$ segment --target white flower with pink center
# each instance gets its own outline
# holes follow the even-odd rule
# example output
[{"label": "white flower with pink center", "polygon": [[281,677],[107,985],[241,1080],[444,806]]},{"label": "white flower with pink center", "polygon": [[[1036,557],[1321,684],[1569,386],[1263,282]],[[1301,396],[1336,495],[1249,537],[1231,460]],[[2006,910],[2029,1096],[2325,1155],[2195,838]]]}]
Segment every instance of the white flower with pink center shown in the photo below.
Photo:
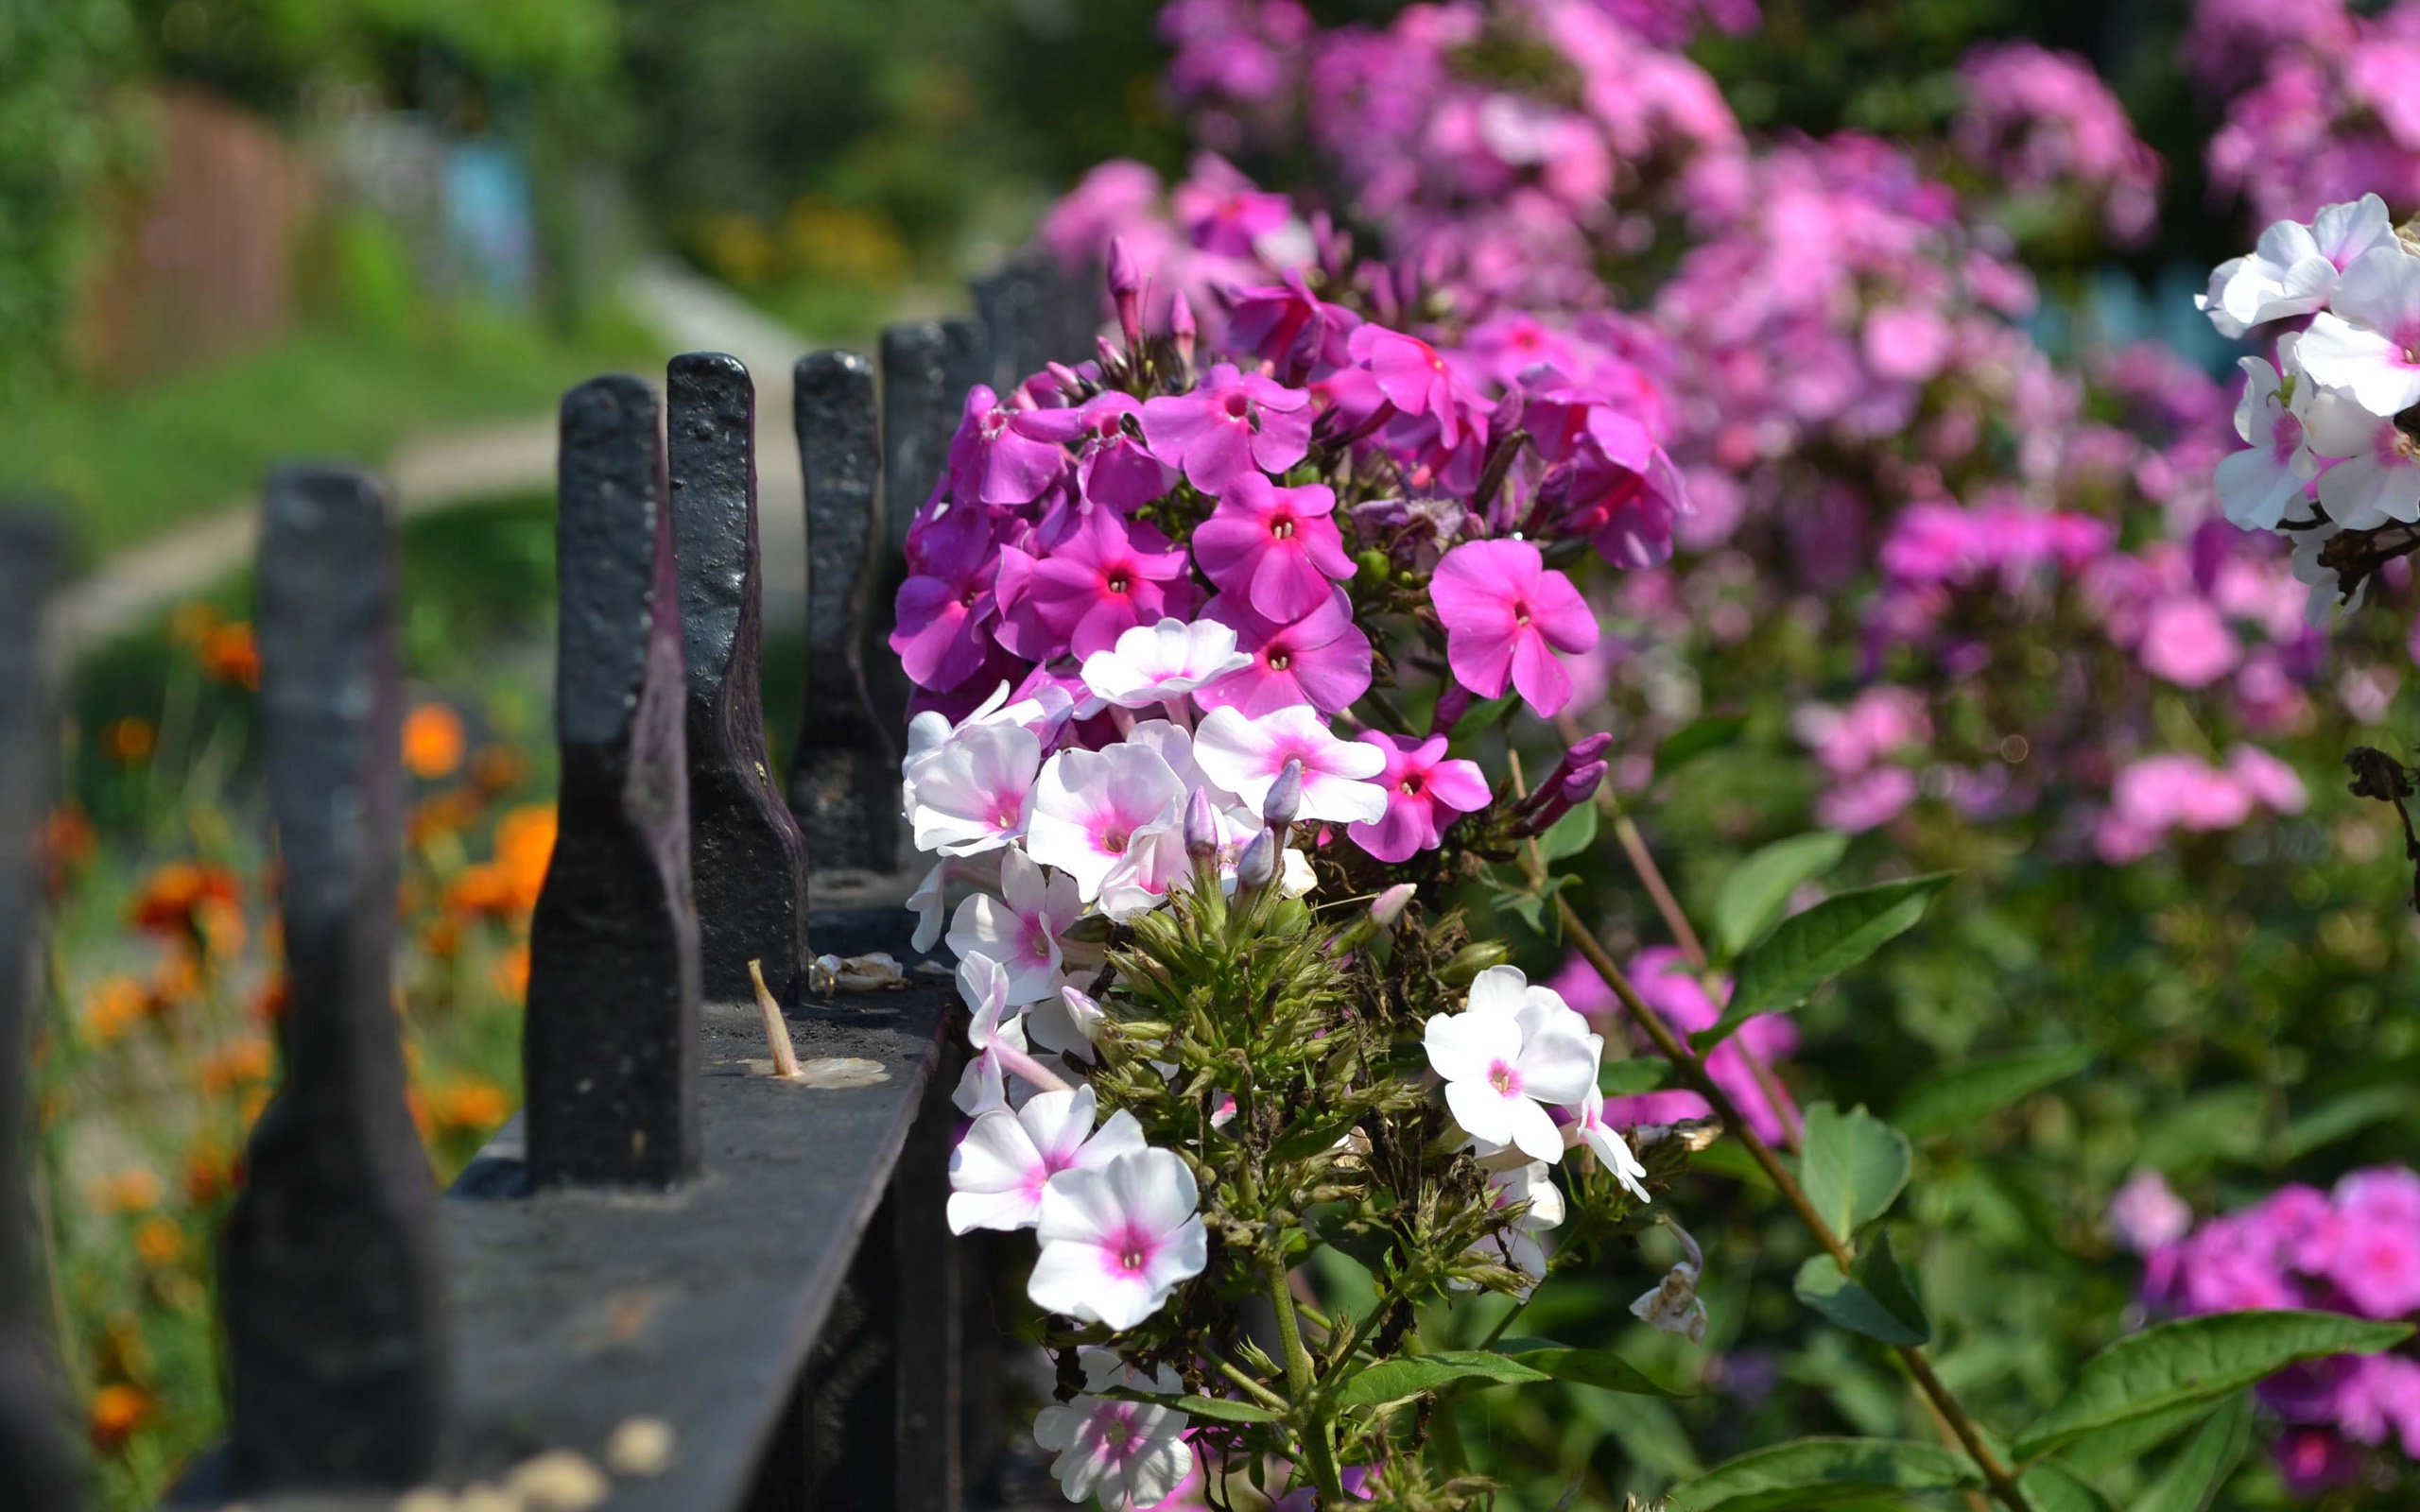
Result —
[{"label": "white flower with pink center", "polygon": [[1118,745],[1098,751],[1068,748],[1052,756],[1035,783],[1028,849],[1033,860],[1054,866],[1075,877],[1084,902],[1095,900],[1139,833],[1180,822],[1186,789],[1158,752],[1138,745]]},{"label": "white flower with pink center", "polygon": [[1046,869],[1011,846],[1001,852],[999,895],[972,894],[959,904],[946,937],[950,950],[962,958],[980,954],[997,961],[1007,973],[1009,1001],[1012,1006],[1045,1000],[1056,991],[1063,961],[1059,936],[1075,924],[1083,908],[1075,878]]},{"label": "white flower with pink center", "polygon": [[1051,1177],[1044,1192],[1037,1236],[1042,1247],[1028,1281],[1028,1297],[1046,1311],[1116,1329],[1132,1328],[1159,1310],[1178,1284],[1201,1272],[1206,1264],[1206,1230],[1197,1211],[1199,1189],[1184,1160],[1169,1150],[1148,1148],[1114,1157],[1098,1169],[1071,1169]]},{"label": "white flower with pink center", "polygon": [[2392,416],[2420,401],[2420,261],[2393,244],[2368,251],[2343,271],[2326,308],[2316,315],[2298,346],[2304,369],[2319,383],[2350,390],[2360,405],[2379,417]]},{"label": "white flower with pink center", "polygon": [[914,759],[908,772],[904,801],[918,850],[950,856],[966,855],[1004,846],[1024,833],[1043,747],[1033,732],[1011,722],[960,727],[941,745]]},{"label": "white flower with pink center", "polygon": [[1374,781],[1386,766],[1386,755],[1373,745],[1338,738],[1309,704],[1297,704],[1251,719],[1232,706],[1211,711],[1193,734],[1193,758],[1212,782],[1236,795],[1256,814],[1288,761],[1302,762],[1303,793],[1298,820],[1376,824],[1386,816],[1387,792]]},{"label": "white flower with pink center", "polygon": [[1122,923],[1165,903],[1170,889],[1184,884],[1191,874],[1191,860],[1184,849],[1181,819],[1153,825],[1135,833],[1102,881],[1097,901],[1099,910],[1105,917]]},{"label": "white flower with pink center", "polygon": [[2317,456],[2342,458],[2318,476],[2317,494],[2330,520],[2341,529],[2371,530],[2391,521],[2420,523],[2420,444],[2392,420],[2335,394],[2316,395],[2308,415],[2308,445]]},{"label": "white flower with pink center", "polygon": [[1587,1032],[1585,1021],[1550,988],[1530,986],[1517,968],[1496,967],[1481,972],[1473,985],[1465,1012],[1428,1018],[1424,1040],[1432,1069],[1444,1080],[1446,1103],[1460,1127],[1483,1144],[1514,1147],[1534,1160],[1558,1161],[1564,1145],[1547,1107],[1580,1105],[1595,1084],[1602,1040]]},{"label": "white flower with pink center", "polygon": [[1098,1106],[1095,1089],[1085,1085],[1070,1091],[1037,1093],[1017,1109],[996,1108],[977,1116],[951,1155],[947,1220],[954,1234],[977,1228],[1010,1230],[1033,1227],[1039,1222],[1044,1191],[1051,1177],[1067,1169],[1097,1169],[1115,1157],[1147,1147],[1139,1125],[1128,1111],[1117,1110],[1095,1131]]},{"label": "white flower with pink center", "polygon": [[1183,1435],[1190,1424],[1186,1414],[1173,1407],[1103,1397],[1097,1393],[1118,1388],[1174,1397],[1184,1390],[1178,1376],[1165,1366],[1147,1377],[1126,1366],[1107,1349],[1085,1349],[1081,1357],[1087,1389],[1068,1402],[1042,1408],[1033,1429],[1036,1444],[1056,1453],[1050,1469],[1071,1503],[1095,1496],[1109,1512],[1153,1506],[1170,1497],[1193,1468],[1194,1455]]},{"label": "white flower with pink center", "polygon": [[1013,724],[1030,730],[1046,748],[1054,742],[1061,728],[1073,713],[1075,699],[1064,688],[1045,681],[1031,695],[1013,703],[1008,701],[1011,685],[1003,680],[983,702],[954,725],[940,712],[929,710],[919,713],[909,721],[903,774],[911,782],[923,759],[946,745],[953,734],[990,725]]},{"label": "white flower with pink center", "polygon": [[1096,652],[1082,661],[1081,677],[1091,696],[1076,711],[1081,717],[1097,713],[1104,705],[1137,710],[1183,698],[1202,686],[1252,664],[1252,658],[1238,649],[1236,635],[1231,627],[1207,619],[1189,624],[1171,618],[1124,630],[1111,649]]},{"label": "white flower with pink center", "polygon": [[[2273,530],[2290,511],[2297,513],[2320,467],[2311,451],[2306,425],[2314,399],[2325,402],[2327,396],[2307,377],[2291,386],[2291,398],[2288,398],[2278,370],[2259,356],[2239,359],[2247,383],[2235,415],[2236,429],[2248,449],[2232,453],[2218,463],[2215,478],[2218,495],[2228,520],[2243,529]],[[2279,360],[2292,370],[2294,336],[2279,342]]]},{"label": "white flower with pink center", "polygon": [[2254,325],[2318,311],[2328,302],[2342,270],[2370,250],[2395,246],[2387,205],[2373,193],[2356,201],[2325,206],[2308,226],[2290,220],[2276,220],[2262,232],[2253,255],[2227,260],[2214,270],[2207,292],[2196,301],[2223,335],[2239,338]]},{"label": "white flower with pink center", "polygon": [[1623,1133],[1607,1123],[1604,1117],[1604,1097],[1599,1088],[1592,1083],[1579,1105],[1572,1109],[1576,1118],[1562,1130],[1566,1146],[1582,1145],[1616,1177],[1618,1182],[1642,1204],[1652,1200],[1644,1183],[1645,1168]]},{"label": "white flower with pink center", "polygon": [[952,1101],[964,1112],[974,1116],[1020,1104],[1034,1091],[1066,1091],[1066,1082],[1034,1061],[1028,1049],[1022,1012],[1010,1005],[1006,972],[996,961],[978,955],[961,959],[957,974],[958,988],[973,1012],[966,1035],[975,1053],[964,1069]]},{"label": "white flower with pink center", "polygon": [[1062,985],[1055,995],[1034,1005],[1026,1017],[1032,1042],[1063,1055],[1072,1055],[1090,1064],[1097,1057],[1096,1040],[1106,1015],[1097,1001],[1072,985]]},{"label": "white flower with pink center", "polygon": [[1547,1163],[1533,1160],[1508,1169],[1490,1173],[1487,1178],[1493,1206],[1501,1211],[1520,1207],[1524,1210],[1504,1228],[1480,1241],[1472,1252],[1488,1260],[1502,1263],[1527,1276],[1532,1288],[1547,1273],[1547,1254],[1537,1235],[1560,1227],[1567,1215],[1564,1195],[1551,1179]]}]

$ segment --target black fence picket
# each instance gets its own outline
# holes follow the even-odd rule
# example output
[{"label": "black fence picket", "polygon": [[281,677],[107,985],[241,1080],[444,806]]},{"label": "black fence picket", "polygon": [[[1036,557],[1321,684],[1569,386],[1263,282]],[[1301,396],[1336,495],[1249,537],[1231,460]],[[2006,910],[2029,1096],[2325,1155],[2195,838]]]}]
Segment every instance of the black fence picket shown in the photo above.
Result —
[{"label": "black fence picket", "polygon": [[[670,365],[668,426],[641,379],[604,377],[571,391],[562,408],[558,724],[562,771],[556,851],[532,922],[522,1111],[439,1200],[409,1122],[390,973],[402,828],[394,520],[383,484],[343,467],[282,469],[268,486],[258,593],[268,774],[290,985],[279,1085],[252,1137],[247,1181],[223,1237],[220,1288],[233,1434],[181,1484],[176,1503],[317,1511],[380,1503],[410,1486],[505,1482],[531,1457],[568,1449],[600,1462],[616,1430],[655,1418],[661,1463],[614,1466],[603,1504],[618,1512],[892,1508],[947,1512],[986,1495],[999,1426],[989,1251],[946,1233],[956,996],[940,971],[885,994],[816,1000],[804,971],[810,949],[916,960],[902,910],[808,910],[807,871],[898,874],[896,730],[906,683],[881,644],[907,524],[941,472],[967,385],[1021,378],[1081,322],[1049,269],[1021,264],[976,291],[986,318],[889,330],[882,374],[856,353],[820,352],[799,363],[794,417],[805,476],[810,569],[807,704],[786,785],[769,773],[762,729],[752,385],[735,358],[700,352]],[[43,529],[0,514],[0,1168],[26,1169],[12,1138],[22,1094],[47,760],[35,609],[56,556]],[[69,1512],[78,1494],[14,1199],[0,1205],[0,1506]],[[760,961],[808,1066],[799,1082],[775,1077],[745,968]]]},{"label": "black fence picket", "polygon": [[43,895],[43,837],[49,809],[57,730],[43,659],[42,614],[61,560],[58,530],[45,515],[0,507],[0,1506],[33,1512],[69,1512],[79,1501],[80,1476],[66,1443],[60,1381],[44,1342],[48,1335],[28,1224],[27,1155],[21,1143],[32,1029],[37,1010],[37,927]]}]

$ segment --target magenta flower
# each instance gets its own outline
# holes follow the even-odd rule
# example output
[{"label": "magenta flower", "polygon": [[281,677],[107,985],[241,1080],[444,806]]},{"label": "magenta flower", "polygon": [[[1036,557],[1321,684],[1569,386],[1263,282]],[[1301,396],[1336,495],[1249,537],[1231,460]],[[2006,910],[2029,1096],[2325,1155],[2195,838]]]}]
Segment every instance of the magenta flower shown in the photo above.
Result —
[{"label": "magenta flower", "polygon": [[1300,269],[1287,268],[1281,284],[1236,290],[1226,335],[1230,346],[1276,364],[1280,372],[1298,374],[1323,367],[1339,368],[1350,360],[1347,339],[1361,318],[1347,308],[1322,301],[1310,290]]},{"label": "magenta flower", "polygon": [[945,690],[961,683],[981,665],[989,646],[983,630],[996,610],[994,591],[998,560],[988,514],[979,507],[956,507],[915,532],[917,571],[899,587],[894,605],[896,625],[888,641],[911,680],[923,688]]},{"label": "magenta flower", "polygon": [[1371,371],[1382,394],[1406,416],[1429,416],[1438,423],[1442,445],[1449,450],[1459,445],[1465,429],[1481,429],[1475,418],[1492,413],[1495,406],[1463,377],[1445,355],[1425,341],[1380,326],[1364,324],[1352,333],[1348,342],[1349,354]]},{"label": "magenta flower", "polygon": [[1262,191],[1234,166],[1212,153],[1200,153],[1191,165],[1192,177],[1177,185],[1170,195],[1170,207],[1177,221],[1194,246],[1207,252],[1237,257],[1252,257],[1257,238],[1285,227],[1291,217],[1291,205],[1286,195]]},{"label": "magenta flower", "polygon": [[1079,488],[1084,499],[1126,513],[1164,495],[1175,481],[1176,472],[1154,456],[1143,442],[1140,421],[1143,404],[1125,392],[1108,389],[1075,409],[1042,410],[1017,418],[1027,434],[1048,437],[1055,441],[1080,443],[1077,467]]},{"label": "magenta flower", "polygon": [[1064,472],[1069,459],[1063,448],[1035,426],[1037,412],[1006,408],[988,386],[977,385],[967,393],[960,425],[951,443],[947,459],[953,498],[962,506],[977,501],[996,505],[1021,505],[1032,502]]},{"label": "magenta flower", "polygon": [[1250,719],[1305,701],[1329,714],[1350,708],[1369,688],[1373,674],[1372,644],[1353,619],[1350,603],[1341,590],[1331,589],[1325,602],[1290,625],[1259,614],[1240,594],[1215,594],[1201,611],[1203,617],[1234,627],[1239,650],[1253,658],[1250,665],[1195,692],[1195,702],[1203,710],[1233,706]]},{"label": "magenta flower", "polygon": [[1183,617],[1184,604],[1171,604],[1171,585],[1181,586],[1186,572],[1186,554],[1169,546],[1157,530],[1145,523],[1129,525],[1111,510],[1096,509],[1083,517],[1073,533],[1033,569],[1026,590],[1035,612],[1053,635],[1063,638],[1079,658],[1113,647],[1121,632],[1138,624],[1156,624],[1162,617]]},{"label": "magenta flower", "polygon": [[1377,824],[1356,823],[1348,827],[1348,836],[1374,858],[1388,863],[1403,862],[1419,850],[1437,849],[1442,840],[1442,828],[1457,815],[1485,808],[1491,798],[1480,767],[1473,761],[1446,758],[1447,738],[1440,734],[1423,741],[1368,730],[1358,738],[1385,752],[1386,764],[1376,780],[1386,794],[1386,815]]},{"label": "magenta flower", "polygon": [[1221,592],[1243,593],[1255,610],[1272,620],[1292,621],[1305,616],[1329,600],[1332,579],[1349,578],[1356,572],[1332,516],[1336,503],[1334,491],[1324,485],[1279,488],[1260,474],[1247,472],[1233,479],[1210,518],[1196,528],[1192,541],[1195,558]]},{"label": "magenta flower", "polygon": [[1595,617],[1564,573],[1546,569],[1536,545],[1514,538],[1464,541],[1443,556],[1432,577],[1429,594],[1448,635],[1448,662],[1457,679],[1482,698],[1499,696],[1510,683],[1542,718],[1562,710],[1571,695],[1571,679],[1553,652],[1577,653],[1593,649],[1600,635]]},{"label": "magenta flower", "polygon": [[1142,405],[1141,425],[1152,455],[1180,468],[1196,488],[1216,497],[1255,468],[1277,474],[1300,461],[1307,452],[1312,422],[1309,395],[1256,374],[1245,374],[1231,364],[1217,364],[1191,393],[1150,398]]}]

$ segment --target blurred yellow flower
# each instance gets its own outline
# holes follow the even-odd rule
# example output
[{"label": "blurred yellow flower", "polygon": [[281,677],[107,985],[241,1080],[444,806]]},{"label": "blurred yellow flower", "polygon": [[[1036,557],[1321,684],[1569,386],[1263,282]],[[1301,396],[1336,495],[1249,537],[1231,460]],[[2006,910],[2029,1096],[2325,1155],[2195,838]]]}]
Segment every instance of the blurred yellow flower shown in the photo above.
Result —
[{"label": "blurred yellow flower", "polygon": [[128,1029],[151,1010],[151,997],[147,988],[133,978],[120,975],[103,979],[87,990],[79,1016],[82,1036],[86,1042],[97,1047],[114,1043]]},{"label": "blurred yellow flower", "polygon": [[116,1448],[148,1416],[152,1403],[149,1394],[138,1387],[121,1383],[101,1386],[94,1395],[90,1403],[88,1417],[91,1437],[95,1448],[104,1452]]},{"label": "blurred yellow flower", "polygon": [[133,1234],[133,1242],[137,1256],[148,1266],[163,1268],[175,1264],[183,1257],[186,1247],[185,1234],[175,1221],[164,1216],[153,1216],[138,1224]]}]

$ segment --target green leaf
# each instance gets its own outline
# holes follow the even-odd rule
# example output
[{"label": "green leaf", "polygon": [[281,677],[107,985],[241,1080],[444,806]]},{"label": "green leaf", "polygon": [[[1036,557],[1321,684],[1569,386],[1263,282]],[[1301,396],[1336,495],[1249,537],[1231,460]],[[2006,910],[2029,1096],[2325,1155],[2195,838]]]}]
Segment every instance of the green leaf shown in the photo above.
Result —
[{"label": "green leaf", "polygon": [[2338,1140],[2377,1124],[2408,1117],[2413,1101],[2409,1085],[2392,1085],[2359,1089],[2342,1094],[2288,1125],[2284,1153],[2288,1160],[2298,1160]]},{"label": "green leaf", "polygon": [[1738,954],[1764,933],[1800,885],[1830,871],[1843,856],[1849,842],[1844,834],[1824,831],[1792,836],[1766,846],[1745,857],[1724,878],[1712,903],[1711,923],[1718,945],[1726,955]]},{"label": "green leaf", "polygon": [[1559,914],[1548,915],[1548,905],[1559,891],[1579,879],[1570,874],[1548,876],[1536,890],[1503,890],[1491,895],[1491,910],[1500,913],[1509,912],[1520,918],[1532,934],[1550,938],[1560,937]]},{"label": "green leaf", "polygon": [[2238,1392],[2219,1407],[2147,1490],[2133,1504],[2129,1512],[2205,1512],[2243,1454],[2249,1443],[2253,1406],[2248,1393]]},{"label": "green leaf", "polygon": [[1893,1124],[1911,1136],[1922,1137],[1961,1127],[1989,1112],[2026,1098],[2083,1070],[2093,1060],[2090,1049],[2079,1046],[2022,1052],[1974,1062],[1944,1072],[1914,1086],[1892,1115]]},{"label": "green leaf", "polygon": [[1335,1400],[1342,1406],[1368,1406],[1404,1399],[1460,1380],[1481,1379],[1496,1383],[1519,1383],[1547,1380],[1547,1374],[1493,1350],[1461,1350],[1399,1358],[1374,1365],[1344,1383]]},{"label": "green leaf", "polygon": [[1868,1500],[1877,1492],[1916,1492],[1970,1489],[1983,1485],[1981,1474],[1965,1456],[1938,1447],[1902,1440],[1863,1438],[1807,1438],[1747,1452],[1672,1490],[1671,1503],[1685,1512],[1770,1512],[1832,1506]]},{"label": "green leaf", "polygon": [[1600,1066],[1599,1074],[1599,1090],[1607,1098],[1646,1092],[1665,1086],[1670,1078],[1671,1063],[1656,1056],[1638,1056],[1605,1061]]},{"label": "green leaf", "polygon": [[1456,747],[1484,732],[1501,719],[1518,701],[1518,692],[1509,691],[1499,697],[1472,703],[1448,730],[1449,746]]},{"label": "green leaf", "polygon": [[1769,936],[1738,960],[1733,995],[1717,1025],[1692,1038],[1702,1053],[1721,1042],[1743,1021],[1758,1014],[1793,1008],[1830,980],[1919,921],[1932,896],[1951,880],[1951,873],[1937,873],[1841,893],[1778,925]]},{"label": "green leaf", "polygon": [[2373,1322],[2332,1313],[2278,1311],[2219,1314],[2165,1324],[2116,1343],[2086,1362],[2067,1394],[2022,1434],[2012,1448],[2019,1458],[2031,1459],[2092,1432],[2232,1394],[2294,1363],[2343,1353],[2373,1353],[2391,1347],[2412,1333],[2409,1325]]},{"label": "green leaf", "polygon": [[1636,1395],[1684,1399],[1692,1394],[1662,1383],[1621,1358],[1606,1350],[1570,1347],[1541,1339],[1518,1338],[1500,1341],[1498,1350],[1522,1365],[1559,1381]]},{"label": "green leaf", "polygon": [[1700,718],[1677,730],[1662,743],[1655,755],[1651,781],[1659,781],[1699,757],[1735,743],[1745,729],[1746,718],[1738,715],[1713,715]]},{"label": "green leaf", "polygon": [[1886,1211],[1907,1182],[1910,1165],[1910,1147],[1905,1136],[1859,1108],[1843,1114],[1825,1102],[1806,1109],[1798,1177],[1802,1189],[1837,1236],[1846,1242],[1860,1226]]},{"label": "green leaf", "polygon": [[2207,1401],[2188,1401],[2182,1406],[2084,1435],[2063,1447],[2058,1452],[2059,1462],[2085,1475],[2099,1475],[2119,1468],[2138,1465],[2161,1444],[2206,1418],[2212,1409]]},{"label": "green leaf", "polygon": [[1594,844],[1598,831],[1598,816],[1596,804],[1589,802],[1576,805],[1537,837],[1541,860],[1547,864],[1582,853]]},{"label": "green leaf", "polygon": [[1195,1418],[1251,1424],[1277,1422],[1281,1420],[1277,1414],[1264,1407],[1239,1400],[1187,1395],[1176,1399],[1168,1404]]},{"label": "green leaf", "polygon": [[1916,1347],[1930,1342],[1931,1330],[1919,1299],[1892,1252],[1885,1231],[1855,1260],[1851,1274],[1844,1277],[1829,1254],[1811,1255],[1800,1267],[1792,1288],[1802,1303],[1841,1328],[1893,1345]]},{"label": "green leaf", "polygon": [[2026,1469],[2019,1478],[2019,1487],[2034,1512],[2110,1512],[2111,1503],[2097,1488],[2059,1462],[2046,1461]]}]

